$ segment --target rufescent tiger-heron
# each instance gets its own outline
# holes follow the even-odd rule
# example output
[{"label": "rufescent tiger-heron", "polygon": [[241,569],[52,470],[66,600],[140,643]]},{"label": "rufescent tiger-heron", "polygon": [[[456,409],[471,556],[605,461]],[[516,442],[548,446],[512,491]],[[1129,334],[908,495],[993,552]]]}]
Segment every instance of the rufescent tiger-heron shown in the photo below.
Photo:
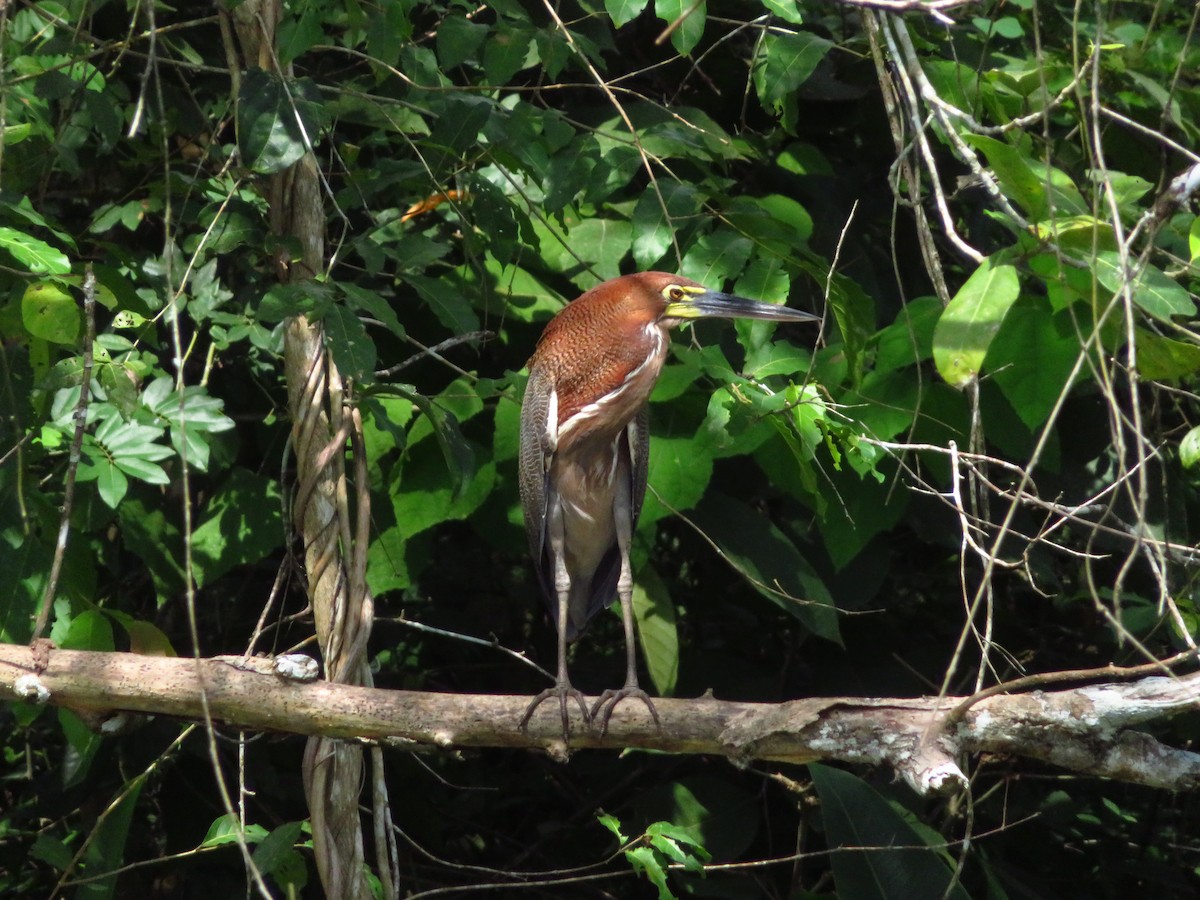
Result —
[{"label": "rufescent tiger-heron", "polygon": [[[564,739],[569,737],[569,703],[578,703],[586,726],[599,721],[602,735],[617,704],[630,697],[643,701],[658,725],[658,714],[649,696],[638,686],[629,547],[646,490],[648,446],[647,403],[668,351],[670,328],[694,319],[714,317],[806,322],[819,319],[811,314],[714,291],[684,277],[660,272],[646,272],[614,278],[584,293],[549,321],[529,362],[529,378],[520,415],[520,489],[526,527],[538,581],[556,623],[558,638],[557,683],[532,699],[519,724],[524,730],[539,704],[556,697],[561,711]],[[593,617],[612,602],[615,595],[620,599],[626,646],[625,686],[604,691],[589,711],[584,695],[569,683],[566,645],[581,634]]]}]

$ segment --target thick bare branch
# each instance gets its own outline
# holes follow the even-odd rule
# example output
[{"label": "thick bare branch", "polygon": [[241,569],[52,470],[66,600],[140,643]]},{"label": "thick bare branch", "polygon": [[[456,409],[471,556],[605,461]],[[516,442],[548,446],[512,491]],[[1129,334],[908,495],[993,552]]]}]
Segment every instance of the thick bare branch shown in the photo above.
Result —
[{"label": "thick bare branch", "polygon": [[739,762],[755,759],[799,763],[828,759],[868,765],[889,765],[916,791],[927,794],[961,789],[967,782],[959,764],[970,753],[988,753],[1037,759],[1077,772],[1173,790],[1200,788],[1200,754],[1174,748],[1132,728],[1200,707],[1200,672],[1177,677],[1153,676],[1126,683],[1105,683],[1067,690],[991,696],[972,707],[945,734],[940,725],[963,698],[812,698],[773,704],[727,702],[709,698],[655,701],[663,725],[660,732],[639,704],[623,705],[604,738],[588,730],[573,733],[570,748],[564,747],[558,715],[535,716],[526,733],[515,727],[529,698],[521,696],[463,695],[391,691],[301,679],[282,671],[277,660],[220,657],[198,661],[112,653],[52,650],[46,670],[38,675],[30,647],[0,644],[0,683],[14,696],[92,712],[125,710],[189,718],[201,716],[200,689],[205,691],[211,716],[234,727],[368,741],[411,750],[471,747],[537,747],[564,759],[574,749],[635,747],[681,753],[720,754]]}]

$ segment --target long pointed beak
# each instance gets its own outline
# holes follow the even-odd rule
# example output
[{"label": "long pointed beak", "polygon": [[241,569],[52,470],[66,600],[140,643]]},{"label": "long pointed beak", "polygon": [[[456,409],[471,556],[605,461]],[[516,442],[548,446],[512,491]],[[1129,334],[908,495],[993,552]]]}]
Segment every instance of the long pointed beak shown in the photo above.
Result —
[{"label": "long pointed beak", "polygon": [[739,318],[791,322],[819,321],[821,317],[787,307],[760,302],[717,291],[705,291],[668,304],[664,314],[664,318],[691,319],[714,317],[727,318]]}]

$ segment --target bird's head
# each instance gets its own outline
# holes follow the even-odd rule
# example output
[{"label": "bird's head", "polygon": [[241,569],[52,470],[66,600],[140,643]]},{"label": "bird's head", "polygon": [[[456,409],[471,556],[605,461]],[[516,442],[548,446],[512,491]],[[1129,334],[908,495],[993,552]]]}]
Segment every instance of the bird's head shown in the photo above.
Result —
[{"label": "bird's head", "polygon": [[657,322],[667,327],[702,318],[739,318],[789,322],[806,322],[818,320],[817,316],[787,307],[757,301],[710,289],[688,278],[663,272],[647,272],[629,276]]}]

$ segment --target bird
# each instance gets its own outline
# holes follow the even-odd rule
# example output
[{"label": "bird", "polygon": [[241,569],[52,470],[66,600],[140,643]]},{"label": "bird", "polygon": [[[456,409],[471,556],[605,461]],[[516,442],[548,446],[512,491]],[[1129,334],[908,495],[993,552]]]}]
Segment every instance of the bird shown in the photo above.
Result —
[{"label": "bird", "polygon": [[[649,443],[648,400],[666,359],[672,327],[702,318],[742,318],[792,322],[820,321],[817,315],[712,290],[689,278],[652,270],[612,278],[583,293],[549,320],[527,365],[529,374],[520,414],[519,486],[527,535],[538,582],[558,632],[556,683],[532,698],[518,726],[524,731],[538,706],[557,698],[565,741],[570,739],[570,704],[578,705],[586,728],[599,723],[603,737],[616,706],[629,698],[645,703],[657,727],[661,728],[655,704],[638,683],[632,601],[633,581],[628,551],[646,491]],[[626,670],[624,686],[604,691],[589,710],[585,696],[570,683],[566,648],[615,597],[620,601],[625,638]]]}]

